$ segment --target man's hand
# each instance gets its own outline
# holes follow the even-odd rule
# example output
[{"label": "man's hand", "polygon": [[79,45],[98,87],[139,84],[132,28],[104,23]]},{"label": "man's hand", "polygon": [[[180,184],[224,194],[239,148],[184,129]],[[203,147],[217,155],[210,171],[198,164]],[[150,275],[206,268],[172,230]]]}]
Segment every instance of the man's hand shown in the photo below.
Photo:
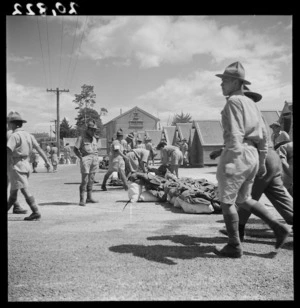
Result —
[{"label": "man's hand", "polygon": [[257,177],[261,178],[266,175],[267,172],[265,164],[261,164],[259,167],[259,169],[257,173]]},{"label": "man's hand", "polygon": [[215,159],[221,155],[222,151],[222,149],[218,150],[216,150],[211,152],[210,154],[210,158],[214,160]]}]

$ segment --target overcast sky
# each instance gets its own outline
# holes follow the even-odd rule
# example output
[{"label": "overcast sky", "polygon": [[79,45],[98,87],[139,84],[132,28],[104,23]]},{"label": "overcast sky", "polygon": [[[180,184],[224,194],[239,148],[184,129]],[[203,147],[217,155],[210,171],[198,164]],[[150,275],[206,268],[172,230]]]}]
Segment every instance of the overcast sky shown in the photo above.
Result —
[{"label": "overcast sky", "polygon": [[214,75],[223,72],[226,66],[239,60],[245,68],[247,80],[251,82],[250,89],[263,95],[262,101],[258,103],[261,110],[282,110],[285,101],[292,101],[292,16],[251,16],[214,16],[209,16],[11,16],[7,16],[7,111],[16,110],[28,121],[24,127],[31,132],[49,132],[51,123],[56,117],[56,94],[46,89],[69,89],[60,95],[60,119],[67,118],[70,124],[74,125],[77,112],[75,103],[72,102],[76,94],[80,94],[82,84],[93,85],[96,96],[95,109],[99,112],[103,106],[109,112],[102,120],[104,124],[120,114],[120,109],[124,112],[136,106],[161,119],[161,126],[169,125],[174,115],[182,112],[191,114],[193,120],[206,119],[220,119],[220,114],[225,102],[220,86],[221,79]]}]

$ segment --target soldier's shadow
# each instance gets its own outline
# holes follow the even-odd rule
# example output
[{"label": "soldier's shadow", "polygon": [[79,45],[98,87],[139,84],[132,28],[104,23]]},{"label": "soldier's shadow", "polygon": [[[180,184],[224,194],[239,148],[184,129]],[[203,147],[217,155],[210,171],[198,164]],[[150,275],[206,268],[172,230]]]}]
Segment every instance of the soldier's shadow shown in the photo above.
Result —
[{"label": "soldier's shadow", "polygon": [[[163,263],[169,265],[173,265],[177,264],[174,259],[192,259],[201,257],[202,258],[219,258],[221,257],[214,254],[215,244],[227,244],[227,238],[221,237],[211,237],[207,238],[203,237],[192,237],[185,235],[164,235],[162,236],[156,236],[148,237],[147,240],[152,241],[161,241],[166,240],[177,244],[181,244],[183,246],[173,245],[164,245],[160,244],[154,245],[144,245],[124,244],[110,247],[109,250],[118,253],[127,253],[149,260],[149,261]],[[275,257],[276,255],[273,250],[272,252],[260,254],[244,251],[244,255],[256,256],[262,258],[266,258],[270,259]]]},{"label": "soldier's shadow", "polygon": [[68,202],[63,202],[60,201],[56,202],[52,202],[38,203],[39,206],[52,205],[58,205],[58,206],[62,205],[66,206],[64,205],[73,205],[77,204],[73,202],[74,203]]}]

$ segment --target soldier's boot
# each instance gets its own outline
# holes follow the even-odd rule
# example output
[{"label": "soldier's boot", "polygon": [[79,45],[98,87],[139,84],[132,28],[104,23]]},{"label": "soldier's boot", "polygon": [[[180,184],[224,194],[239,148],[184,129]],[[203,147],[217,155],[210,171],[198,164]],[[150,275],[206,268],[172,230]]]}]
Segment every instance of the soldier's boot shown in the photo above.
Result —
[{"label": "soldier's boot", "polygon": [[262,219],[263,221],[269,225],[269,226],[273,231],[276,239],[275,248],[276,249],[278,249],[283,246],[286,241],[288,237],[290,232],[288,227],[276,220],[269,211],[268,209],[267,209],[262,205],[258,202],[257,201],[255,205],[251,207],[250,212]]},{"label": "soldier's boot", "polygon": [[8,202],[8,206],[7,211],[9,211],[14,204],[16,201],[17,203],[17,199],[13,197],[10,196]]},{"label": "soldier's boot", "polygon": [[228,244],[227,244],[221,249],[215,249],[214,253],[220,256],[232,258],[241,258],[243,253],[239,236],[239,223],[238,214],[226,214],[224,215],[223,215],[226,227],[229,240],[228,239]]},{"label": "soldier's boot", "polygon": [[92,193],[92,186],[88,186],[87,189],[87,196],[86,203],[96,203],[99,201],[94,199],[93,200]]},{"label": "soldier's boot", "polygon": [[[245,225],[239,224],[238,228],[239,232],[240,241],[243,242],[245,237]],[[224,229],[220,230],[220,234],[221,233],[225,235],[228,235],[228,233],[226,229],[222,230]]]},{"label": "soldier's boot", "polygon": [[80,200],[79,204],[80,206],[84,206],[86,205],[85,200],[85,189],[83,189],[80,185],[79,189],[80,193]]},{"label": "soldier's boot", "polygon": [[18,201],[15,201],[13,208],[13,213],[16,214],[26,214],[27,212],[27,210],[21,207],[21,206]]},{"label": "soldier's boot", "polygon": [[39,211],[38,207],[33,196],[32,196],[28,198],[27,197],[26,202],[27,202],[29,206],[32,211],[32,214],[29,216],[24,218],[24,220],[29,221],[35,220],[39,220],[41,219],[41,215]]}]

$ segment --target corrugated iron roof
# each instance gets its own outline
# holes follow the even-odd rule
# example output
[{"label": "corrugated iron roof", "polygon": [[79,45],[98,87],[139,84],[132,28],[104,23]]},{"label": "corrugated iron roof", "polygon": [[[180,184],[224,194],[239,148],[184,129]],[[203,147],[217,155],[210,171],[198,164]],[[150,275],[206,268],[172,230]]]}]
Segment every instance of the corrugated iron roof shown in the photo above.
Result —
[{"label": "corrugated iron roof", "polygon": [[193,126],[196,130],[199,137],[202,145],[222,145],[224,144],[223,135],[223,129],[220,120],[199,120],[193,122]]},{"label": "corrugated iron roof", "polygon": [[268,126],[275,122],[279,120],[280,114],[280,112],[276,110],[261,110],[261,114],[262,114],[267,125]]},{"label": "corrugated iron roof", "polygon": [[162,131],[160,130],[145,130],[145,134],[153,140],[151,141],[154,146],[157,146],[158,144],[161,140],[162,135]]},{"label": "corrugated iron roof", "polygon": [[165,135],[166,140],[169,145],[172,145],[173,144],[176,128],[176,126],[165,126],[164,128],[163,126],[163,131]]},{"label": "corrugated iron roof", "polygon": [[188,142],[190,135],[190,131],[192,128],[193,123],[176,123],[176,129],[177,129],[180,140],[184,139],[185,138]]}]

